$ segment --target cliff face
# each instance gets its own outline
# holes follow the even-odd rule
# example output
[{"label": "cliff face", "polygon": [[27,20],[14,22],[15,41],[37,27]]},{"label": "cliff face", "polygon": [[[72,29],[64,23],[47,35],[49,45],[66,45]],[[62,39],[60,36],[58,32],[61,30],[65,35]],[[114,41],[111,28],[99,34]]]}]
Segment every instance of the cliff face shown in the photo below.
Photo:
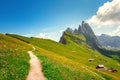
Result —
[{"label": "cliff face", "polygon": [[84,22],[83,20],[81,26],[79,26],[78,31],[79,34],[83,34],[85,37],[88,44],[94,47],[96,47],[100,46],[100,45],[97,38],[94,33],[89,24]]},{"label": "cliff face", "polygon": [[[80,34],[84,35],[84,36],[86,39],[87,44],[88,44],[94,48],[96,48],[101,45],[99,43],[97,39],[97,38],[94,33],[92,29],[91,28],[87,22],[86,24],[83,20],[81,25],[79,25],[79,28],[74,30],[70,29],[72,28],[66,28],[68,29],[64,32],[69,32],[73,34],[79,35]],[[65,44],[67,41],[65,41],[64,37],[65,33],[63,33],[63,35],[60,40],[60,42]]]},{"label": "cliff face", "polygon": [[65,34],[66,36],[65,31],[62,36],[63,37],[61,37],[59,42],[64,44],[68,44],[67,40],[64,38]]}]

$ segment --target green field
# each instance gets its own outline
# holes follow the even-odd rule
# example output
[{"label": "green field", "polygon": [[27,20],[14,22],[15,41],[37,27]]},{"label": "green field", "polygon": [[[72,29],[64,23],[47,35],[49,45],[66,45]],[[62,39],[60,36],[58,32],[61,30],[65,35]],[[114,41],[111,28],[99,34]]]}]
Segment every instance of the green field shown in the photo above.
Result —
[{"label": "green field", "polygon": [[31,50],[31,47],[27,44],[14,38],[12,38],[8,36],[1,34],[0,35],[0,80],[25,80],[26,77],[28,73],[29,69],[29,55],[27,53],[28,50]]},{"label": "green field", "polygon": [[[17,35],[12,34],[6,35],[8,36],[2,35],[3,36],[6,38],[6,42],[2,44],[17,45],[16,47],[14,46],[8,46],[7,45],[8,49],[12,49],[13,51],[14,52],[5,51],[9,53],[9,54],[4,55],[4,50],[7,50],[7,48],[1,47],[1,51],[0,55],[1,55],[5,56],[3,57],[2,57],[0,62],[6,62],[5,64],[7,65],[3,66],[3,63],[1,63],[0,64],[2,67],[0,74],[1,74],[2,78],[1,80],[9,79],[10,80],[25,80],[26,75],[28,74],[29,66],[28,62],[29,58],[28,54],[26,54],[28,49],[29,51],[31,48],[32,47],[27,44],[29,44],[33,45],[36,49],[34,52],[38,58],[42,61],[43,68],[43,72],[48,79],[49,80],[120,80],[120,76],[119,78],[120,72],[120,63],[112,59],[102,55],[97,51],[88,45],[86,44],[86,40],[84,36],[82,35],[73,35],[69,33],[65,33],[67,34],[64,36],[68,43],[68,44],[65,45],[48,39],[30,38],[25,37]],[[114,73],[106,71],[100,71],[95,69],[95,68],[98,64],[102,64],[106,66],[105,67],[109,68],[113,68],[118,70],[118,72]],[[7,66],[11,68],[12,68],[12,65],[14,65],[14,69],[8,70],[9,69],[5,68],[5,75],[2,69]],[[92,62],[90,62],[87,60],[91,58],[95,60]],[[15,77],[14,75],[12,79],[9,75],[12,75],[13,74],[17,76]],[[12,62],[11,58],[13,55],[13,59],[18,59],[13,61]],[[19,48],[19,50],[15,52],[15,50],[13,49]],[[8,72],[12,72],[10,71],[15,70],[10,74],[6,73]],[[0,38],[0,42],[1,42],[5,41]],[[10,61],[5,60],[3,59],[6,58]],[[21,71],[21,68],[25,68],[23,69]],[[16,52],[18,52],[17,56],[16,53]],[[18,62],[15,61],[19,60],[18,61]],[[21,74],[18,73],[22,72],[21,73]],[[3,76],[4,74],[4,78]]]}]

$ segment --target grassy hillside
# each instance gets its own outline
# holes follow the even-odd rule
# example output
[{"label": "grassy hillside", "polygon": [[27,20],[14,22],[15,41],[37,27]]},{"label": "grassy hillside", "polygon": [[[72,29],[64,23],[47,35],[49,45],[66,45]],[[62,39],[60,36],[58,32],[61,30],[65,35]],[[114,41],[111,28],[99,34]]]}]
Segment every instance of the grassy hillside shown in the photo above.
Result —
[{"label": "grassy hillside", "polygon": [[11,37],[7,36],[3,34],[0,34],[0,80],[25,80],[26,77],[28,73],[29,69],[29,54],[28,56],[27,51],[31,49],[31,48],[32,47],[27,44],[21,41]]},{"label": "grassy hillside", "polygon": [[[43,71],[45,75],[48,79],[49,80],[115,80],[113,79],[119,80],[120,70],[120,63],[116,61],[102,55],[97,51],[93,49],[88,45],[85,42],[86,38],[85,40],[84,36],[73,35],[69,33],[65,33],[67,34],[63,37],[68,41],[68,44],[64,45],[60,43],[55,42],[47,39],[31,38],[23,37],[24,36],[12,35],[8,35],[21,40],[31,44],[35,46],[36,46],[37,50],[36,48],[35,54],[42,60],[43,67]],[[95,68],[98,64],[102,64],[106,66],[105,67],[109,68],[113,68],[118,70],[118,72],[114,73],[106,71],[100,71],[95,69]],[[90,62],[87,60],[91,58],[95,60],[92,62]]]}]

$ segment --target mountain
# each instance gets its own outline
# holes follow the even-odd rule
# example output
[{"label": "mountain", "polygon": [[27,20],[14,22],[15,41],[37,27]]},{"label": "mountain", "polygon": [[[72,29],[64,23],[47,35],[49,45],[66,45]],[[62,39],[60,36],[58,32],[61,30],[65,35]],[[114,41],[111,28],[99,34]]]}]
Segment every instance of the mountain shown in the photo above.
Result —
[{"label": "mountain", "polygon": [[81,26],[79,26],[78,31],[78,33],[83,34],[86,38],[87,43],[95,48],[101,45],[99,43],[97,39],[97,38],[94,33],[89,24],[84,22],[83,20]]},{"label": "mountain", "polygon": [[102,46],[114,48],[120,48],[120,37],[118,36],[110,36],[105,34],[101,34],[103,35],[97,36],[98,40]]},{"label": "mountain", "polygon": [[[79,27],[80,28],[73,30],[69,28],[66,29],[66,32],[69,32],[73,34],[81,34],[85,36],[86,40],[86,42],[94,48],[96,48],[100,46],[100,45],[97,38],[94,33],[89,24],[83,21],[82,22],[81,26],[80,24]],[[65,35],[64,33],[60,40],[61,43],[67,43],[63,37]]]},{"label": "mountain", "polygon": [[[64,36],[66,36],[66,32],[68,32],[76,36],[79,36],[80,38],[81,35],[85,37],[85,41],[83,42],[85,42],[94,49],[98,51],[102,54],[108,57],[113,58],[119,61],[120,61],[120,51],[116,50],[111,50],[110,48],[110,50],[105,48],[101,46],[97,38],[94,33],[89,24],[83,21],[82,22],[81,26],[80,24],[79,27],[80,28],[73,30],[71,28],[67,28],[65,32],[63,33],[62,37],[61,37],[59,42],[64,44],[68,44],[69,43]],[[78,43],[80,43],[82,39],[77,39],[79,38],[74,39],[76,38],[71,38],[72,40]],[[105,39],[110,36],[104,35],[103,34],[104,38]],[[114,38],[115,40],[115,37]]]}]

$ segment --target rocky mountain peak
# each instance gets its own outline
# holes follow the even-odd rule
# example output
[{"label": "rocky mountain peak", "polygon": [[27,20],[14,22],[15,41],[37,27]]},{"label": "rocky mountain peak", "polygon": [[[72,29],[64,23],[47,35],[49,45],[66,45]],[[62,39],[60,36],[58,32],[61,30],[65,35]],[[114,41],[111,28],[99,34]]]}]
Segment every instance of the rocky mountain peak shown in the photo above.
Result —
[{"label": "rocky mountain peak", "polygon": [[75,31],[71,28],[67,28],[66,31],[67,32],[73,33]]},{"label": "rocky mountain peak", "polygon": [[86,23],[84,22],[86,21],[82,21],[82,24]]},{"label": "rocky mountain peak", "polygon": [[[85,36],[87,43],[95,48],[101,45],[99,43],[97,39],[97,38],[94,33],[89,24],[84,21],[83,20],[80,26],[79,24],[79,28],[74,30],[70,29],[72,28],[67,28],[66,31],[71,33],[74,34],[81,34]],[[60,42],[61,42],[61,41],[60,40]]]},{"label": "rocky mountain peak", "polygon": [[78,34],[78,30],[76,28],[73,33],[76,34]]},{"label": "rocky mountain peak", "polygon": [[84,21],[83,20],[81,26],[79,26],[78,33],[82,34],[86,37],[87,41],[87,43],[94,47],[100,46],[100,44],[98,42],[97,38],[94,33],[92,29],[89,24]]}]

